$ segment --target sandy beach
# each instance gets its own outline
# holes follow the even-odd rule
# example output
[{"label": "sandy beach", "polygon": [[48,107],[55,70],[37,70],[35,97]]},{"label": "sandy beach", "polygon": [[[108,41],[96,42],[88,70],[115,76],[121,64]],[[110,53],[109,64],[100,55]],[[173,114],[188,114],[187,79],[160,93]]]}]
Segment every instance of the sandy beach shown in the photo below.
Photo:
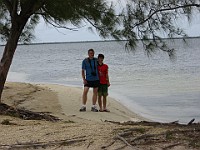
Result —
[{"label": "sandy beach", "polygon": [[[71,120],[75,122],[104,122],[105,120],[116,121],[127,121],[131,120],[134,121],[140,121],[145,119],[130,111],[125,107],[113,99],[108,96],[108,104],[107,106],[111,112],[110,113],[102,112],[95,113],[90,111],[91,110],[92,96],[91,90],[88,95],[87,108],[87,112],[78,112],[81,106],[82,88],[69,87],[60,85],[48,84],[38,84],[16,83],[12,83],[7,83],[6,86],[7,88],[3,94],[3,102],[10,105],[16,105],[19,107],[23,107],[29,110],[36,111],[50,112],[51,114],[55,115],[64,120]],[[12,89],[12,88],[14,88],[14,93]]]},{"label": "sandy beach", "polygon": [[[0,117],[0,149],[35,149],[33,148],[42,149],[73,149],[77,150],[87,149],[91,150],[98,149],[133,149],[131,145],[126,144],[123,140],[118,140],[118,142],[114,142],[116,138],[116,134],[128,128],[133,128],[133,125],[121,125],[113,122],[123,123],[128,121],[135,122],[143,121],[148,119],[143,118],[132,112],[112,98],[108,97],[108,107],[111,112],[90,112],[91,104],[91,91],[88,96],[87,111],[85,112],[78,112],[81,105],[82,88],[68,87],[60,85],[46,84],[35,84],[23,83],[7,82],[3,93],[2,102],[7,104],[16,108],[23,108],[35,112],[47,112],[61,119],[59,122],[53,122],[41,120],[24,120],[14,117],[2,115]],[[157,128],[148,126],[142,126],[138,124],[134,128],[142,128],[145,130],[151,128],[151,132],[156,133],[164,131],[161,127]],[[189,149],[184,145],[178,144],[170,149],[180,150]],[[149,149],[159,149],[164,145],[157,146],[154,144],[147,147]],[[143,146],[136,146],[134,149],[146,149],[147,146],[141,145]],[[4,123],[6,119],[9,123],[7,126]],[[168,147],[166,143],[165,147]]]}]

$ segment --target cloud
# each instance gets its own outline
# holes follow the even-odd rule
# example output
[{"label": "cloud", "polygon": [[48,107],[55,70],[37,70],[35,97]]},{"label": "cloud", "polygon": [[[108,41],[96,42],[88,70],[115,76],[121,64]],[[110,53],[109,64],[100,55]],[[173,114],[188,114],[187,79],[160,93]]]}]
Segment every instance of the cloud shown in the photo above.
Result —
[{"label": "cloud", "polygon": [[52,42],[64,42],[81,41],[94,41],[103,40],[98,36],[97,32],[92,33],[89,29],[88,31],[88,27],[83,27],[79,29],[77,30],[79,31],[73,31],[65,29],[57,29],[50,25],[46,25],[44,21],[42,19],[41,21],[38,25],[35,30],[35,33],[36,39],[33,41],[37,43]]},{"label": "cloud", "polygon": [[[37,43],[56,42],[65,42],[84,41],[95,41],[104,40],[95,32],[93,33],[86,28],[88,27],[81,28],[77,31],[71,31],[64,29],[55,29],[54,27],[50,27],[46,26],[44,22],[42,22],[36,27],[35,34],[36,38],[33,42]],[[200,18],[199,20],[195,20],[191,23],[187,23],[186,19],[184,22],[183,20],[179,21],[179,24],[181,24],[181,26],[189,36],[193,37],[194,36],[200,36],[200,32],[199,28],[200,24]]]}]

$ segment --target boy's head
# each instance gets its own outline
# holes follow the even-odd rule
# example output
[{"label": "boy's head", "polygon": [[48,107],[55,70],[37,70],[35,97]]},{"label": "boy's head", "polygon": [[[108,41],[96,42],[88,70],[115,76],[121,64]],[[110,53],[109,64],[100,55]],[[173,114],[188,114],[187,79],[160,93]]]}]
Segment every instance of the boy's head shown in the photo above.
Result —
[{"label": "boy's head", "polygon": [[101,65],[102,64],[104,59],[104,55],[103,54],[99,54],[98,57],[98,61]]},{"label": "boy's head", "polygon": [[104,59],[104,55],[103,54],[99,54],[98,56],[98,60],[100,58]]}]

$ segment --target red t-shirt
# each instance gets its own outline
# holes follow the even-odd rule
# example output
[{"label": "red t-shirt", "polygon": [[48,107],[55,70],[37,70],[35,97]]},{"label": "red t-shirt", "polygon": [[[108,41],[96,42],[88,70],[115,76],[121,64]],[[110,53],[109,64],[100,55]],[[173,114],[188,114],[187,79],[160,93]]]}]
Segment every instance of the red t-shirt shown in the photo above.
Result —
[{"label": "red t-shirt", "polygon": [[107,84],[108,82],[106,77],[108,73],[108,66],[105,64],[101,64],[103,65],[98,65],[98,70],[99,76],[100,84]]}]

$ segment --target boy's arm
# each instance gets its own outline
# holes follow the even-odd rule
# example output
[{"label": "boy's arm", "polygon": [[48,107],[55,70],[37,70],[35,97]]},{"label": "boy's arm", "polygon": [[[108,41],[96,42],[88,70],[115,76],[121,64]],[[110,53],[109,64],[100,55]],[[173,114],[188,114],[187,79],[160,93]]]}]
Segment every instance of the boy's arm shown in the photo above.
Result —
[{"label": "boy's arm", "polygon": [[108,70],[107,71],[106,77],[107,83],[107,85],[110,86],[110,83],[109,79]]}]

